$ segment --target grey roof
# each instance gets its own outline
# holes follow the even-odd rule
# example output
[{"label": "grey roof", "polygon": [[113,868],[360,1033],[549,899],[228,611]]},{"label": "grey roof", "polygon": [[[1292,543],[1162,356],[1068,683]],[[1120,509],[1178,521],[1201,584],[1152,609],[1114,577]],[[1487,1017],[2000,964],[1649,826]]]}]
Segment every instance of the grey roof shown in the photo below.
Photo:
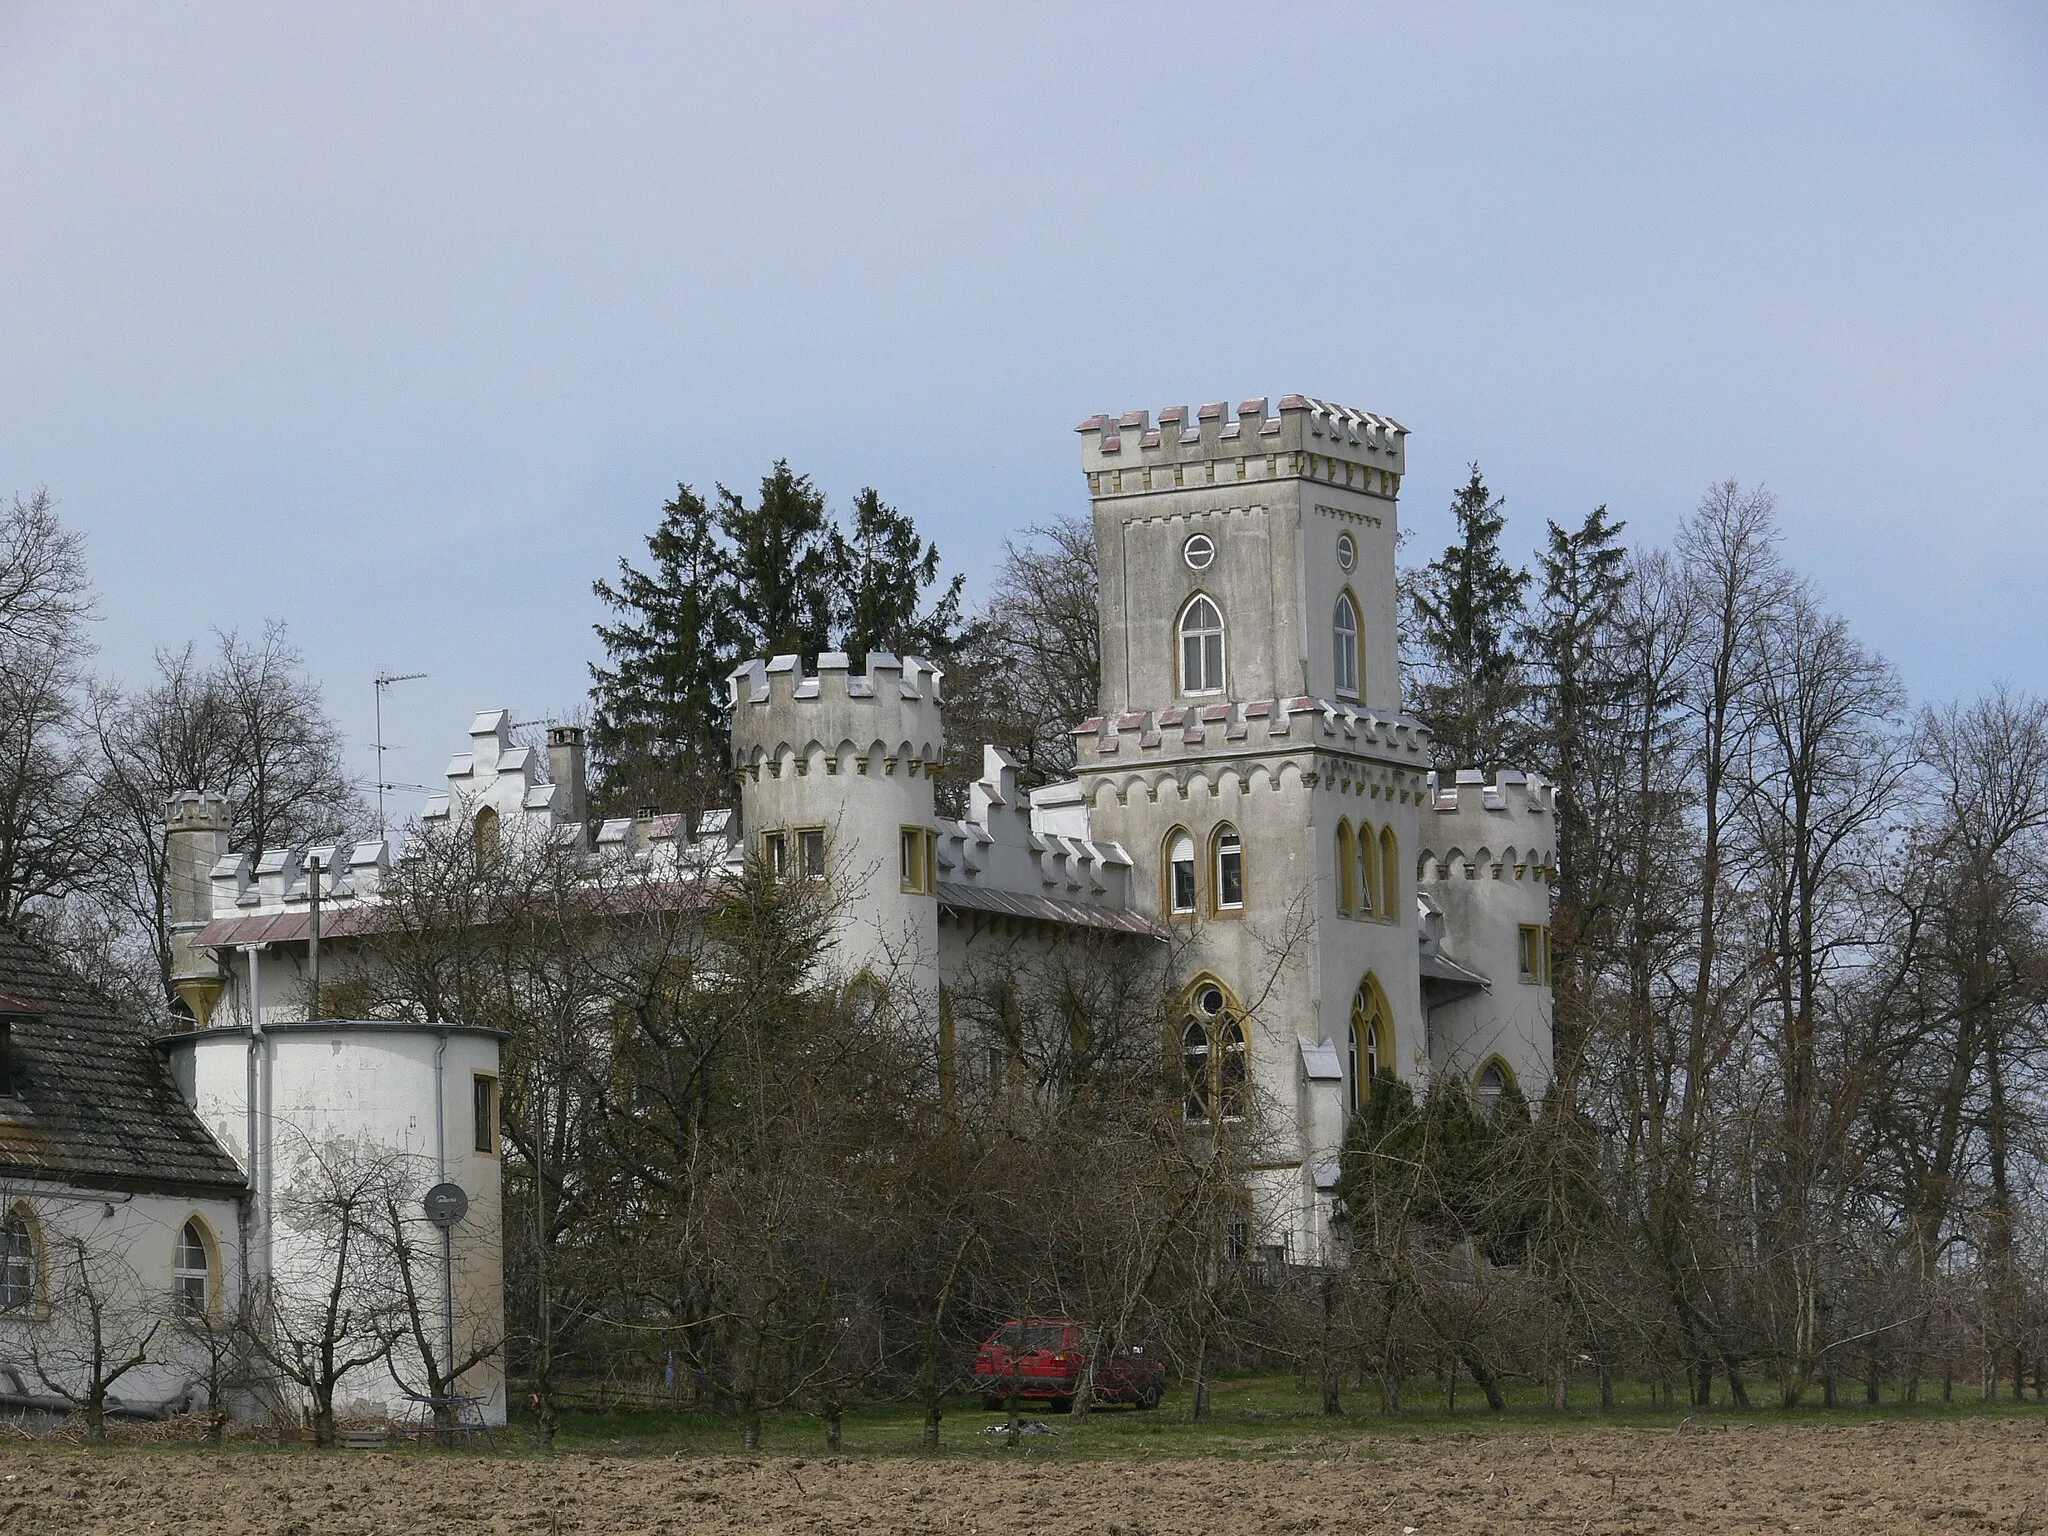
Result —
[{"label": "grey roof", "polygon": [[138,1023],[127,1019],[30,933],[0,924],[0,988],[35,1011],[9,1015],[14,1096],[0,1098],[0,1180],[35,1180],[114,1190],[232,1196],[244,1188],[244,1178],[236,1162],[214,1141],[178,1091],[167,1065]]},{"label": "grey roof", "polygon": [[1155,938],[1162,937],[1159,928],[1142,914],[1126,908],[1101,906],[1034,895],[941,881],[936,888],[941,907],[1011,916],[1081,928],[1092,928]]},{"label": "grey roof", "polygon": [[1435,981],[1447,984],[1446,990],[1454,992],[1466,992],[1490,988],[1490,980],[1483,974],[1464,967],[1440,954],[1423,953],[1420,957],[1420,974],[1424,981]]}]

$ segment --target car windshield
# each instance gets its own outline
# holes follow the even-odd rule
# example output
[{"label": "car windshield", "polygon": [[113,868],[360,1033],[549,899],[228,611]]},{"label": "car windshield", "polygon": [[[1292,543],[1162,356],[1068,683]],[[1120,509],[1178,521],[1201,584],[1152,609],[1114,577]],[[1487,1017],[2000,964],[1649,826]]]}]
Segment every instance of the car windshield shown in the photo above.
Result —
[{"label": "car windshield", "polygon": [[1055,1324],[1010,1324],[999,1330],[996,1342],[1004,1348],[1024,1353],[1059,1350],[1064,1344],[1065,1327]]}]

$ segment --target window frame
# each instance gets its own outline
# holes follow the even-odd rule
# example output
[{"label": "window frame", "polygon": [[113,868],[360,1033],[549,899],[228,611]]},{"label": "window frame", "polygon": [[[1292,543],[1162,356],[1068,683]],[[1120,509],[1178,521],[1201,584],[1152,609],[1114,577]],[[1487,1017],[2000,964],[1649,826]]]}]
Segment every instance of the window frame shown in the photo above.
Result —
[{"label": "window frame", "polygon": [[901,891],[906,894],[935,895],[937,880],[937,834],[935,829],[911,824],[899,826],[899,874]]},{"label": "window frame", "polygon": [[1357,826],[1356,882],[1360,895],[1357,911],[1361,920],[1378,921],[1382,916],[1380,861],[1378,833],[1369,822],[1362,819]]},{"label": "window frame", "polygon": [[[29,1314],[35,1311],[43,1296],[43,1249],[41,1225],[33,1210],[24,1202],[18,1201],[0,1212],[0,1316]],[[11,1252],[16,1232],[27,1250],[23,1253]],[[23,1293],[13,1301],[5,1300],[8,1290],[18,1285]],[[10,1271],[24,1277],[12,1283],[7,1278]]]},{"label": "window frame", "polygon": [[1357,889],[1359,872],[1356,859],[1356,836],[1348,817],[1340,817],[1335,836],[1338,873],[1336,900],[1336,909],[1340,916],[1353,917],[1358,915]]},{"label": "window frame", "polygon": [[1517,958],[1520,983],[1530,985],[1549,985],[1549,931],[1547,925],[1524,923],[1517,927]]},{"label": "window frame", "polygon": [[472,819],[471,830],[476,861],[480,868],[496,868],[503,860],[503,818],[495,807],[486,805],[479,808]]},{"label": "window frame", "polygon": [[[1199,917],[1201,898],[1200,863],[1197,844],[1188,828],[1178,825],[1168,831],[1163,843],[1164,855],[1162,862],[1162,905],[1169,918],[1186,921]],[[1179,846],[1184,840],[1186,847],[1186,864],[1188,883],[1188,901],[1184,904],[1180,903],[1177,877],[1182,861],[1177,857]]]},{"label": "window frame", "polygon": [[[1519,1091],[1518,1079],[1512,1066],[1497,1052],[1488,1057],[1473,1075],[1471,1089],[1475,1105],[1483,1116],[1489,1119],[1497,1112],[1499,1103],[1511,1085]],[[1490,1099],[1481,1083],[1489,1072],[1498,1072],[1500,1083]]]},{"label": "window frame", "polygon": [[[1364,666],[1362,610],[1349,586],[1340,590],[1332,618],[1333,688],[1337,696],[1356,701],[1362,699]],[[1348,613],[1350,621],[1348,632],[1343,621]],[[1346,678],[1347,663],[1349,670],[1348,684]]]},{"label": "window frame", "polygon": [[[1209,840],[1209,868],[1212,898],[1211,914],[1219,918],[1240,918],[1248,907],[1247,861],[1242,833],[1233,822],[1220,822],[1212,831]],[[1226,901],[1225,896],[1227,885],[1225,871],[1226,841],[1230,844],[1236,863],[1236,901]]]},{"label": "window frame", "polygon": [[1382,921],[1396,924],[1400,923],[1402,885],[1398,837],[1392,822],[1382,824],[1379,833],[1381,874],[1379,895],[1381,899],[1380,916]]},{"label": "window frame", "polygon": [[472,1072],[472,1151],[475,1155],[498,1158],[502,1151],[502,1110],[500,1080],[496,1073]]},{"label": "window frame", "polygon": [[[208,1223],[194,1211],[182,1223],[174,1240],[172,1271],[173,1308],[181,1315],[190,1318],[208,1318],[217,1316],[220,1303],[220,1281],[217,1242]],[[186,1238],[190,1235],[197,1247],[199,1262],[195,1265],[187,1262]],[[196,1306],[187,1282],[196,1282],[199,1288]]]},{"label": "window frame", "polygon": [[[1211,973],[1202,972],[1184,990],[1177,1016],[1181,1027],[1172,1037],[1180,1086],[1183,1124],[1217,1127],[1242,1123],[1249,1115],[1253,1079],[1249,1016],[1234,992]],[[1214,1011],[1204,1011],[1200,999],[1212,989],[1218,997]]]},{"label": "window frame", "polygon": [[1373,1081],[1380,1073],[1393,1073],[1393,1022],[1390,1005],[1375,973],[1368,971],[1354,992],[1349,1015],[1351,1113],[1359,1113],[1369,1102]]},{"label": "window frame", "polygon": [[[1175,667],[1178,696],[1190,698],[1222,696],[1227,692],[1228,663],[1227,627],[1220,603],[1205,591],[1196,591],[1187,598],[1176,616],[1174,625]],[[1187,664],[1189,639],[1205,642],[1214,637],[1215,678],[1207,676],[1209,654],[1205,645],[1198,651],[1203,661],[1201,687],[1191,687]],[[1189,623],[1199,605],[1206,605],[1215,620],[1214,627],[1190,630]]]},{"label": "window frame", "polygon": [[762,833],[761,842],[761,854],[769,879],[778,882],[785,880],[791,867],[790,852],[790,834],[785,828]]},{"label": "window frame", "polygon": [[[795,878],[804,882],[819,883],[825,881],[829,854],[826,843],[825,829],[822,825],[794,828],[790,834],[793,858],[791,866]],[[817,852],[816,869],[812,870],[810,856],[814,846]]]}]

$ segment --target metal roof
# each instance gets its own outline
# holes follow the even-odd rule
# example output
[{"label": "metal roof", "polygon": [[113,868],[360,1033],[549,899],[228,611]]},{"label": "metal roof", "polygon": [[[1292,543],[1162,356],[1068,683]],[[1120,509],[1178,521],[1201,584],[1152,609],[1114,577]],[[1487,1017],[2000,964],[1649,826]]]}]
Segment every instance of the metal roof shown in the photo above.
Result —
[{"label": "metal roof", "polygon": [[941,907],[1022,918],[1068,926],[1131,934],[1151,938],[1163,937],[1156,925],[1142,914],[1125,908],[1104,907],[1047,897],[940,881],[937,894]]}]

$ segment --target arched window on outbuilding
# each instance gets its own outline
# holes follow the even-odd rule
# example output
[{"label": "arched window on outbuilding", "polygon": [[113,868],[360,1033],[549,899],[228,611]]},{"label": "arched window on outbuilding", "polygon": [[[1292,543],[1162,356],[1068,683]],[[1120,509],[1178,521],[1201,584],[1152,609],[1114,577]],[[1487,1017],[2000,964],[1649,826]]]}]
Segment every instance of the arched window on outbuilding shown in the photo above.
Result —
[{"label": "arched window on outbuilding", "polygon": [[1213,978],[1201,977],[1189,988],[1180,1040],[1184,1119],[1190,1123],[1237,1121],[1246,1115],[1249,1098],[1248,1042],[1242,1009],[1230,992]]},{"label": "arched window on outbuilding", "polygon": [[1185,695],[1216,694],[1225,689],[1225,636],[1220,610],[1209,596],[1198,594],[1183,607],[1178,623],[1180,692]]},{"label": "arched window on outbuilding", "polygon": [[203,1317],[209,1313],[213,1294],[213,1250],[209,1234],[197,1217],[185,1221],[179,1234],[174,1252],[173,1285],[175,1306],[184,1316]]},{"label": "arched window on outbuilding", "polygon": [[1513,1078],[1512,1071],[1499,1056],[1494,1056],[1486,1062],[1474,1079],[1473,1089],[1482,1113],[1489,1118],[1493,1115]]},{"label": "arched window on outbuilding", "polygon": [[1400,921],[1400,899],[1401,881],[1398,842],[1393,826],[1387,823],[1380,830],[1381,870],[1379,913],[1383,920],[1396,922]]},{"label": "arched window on outbuilding", "polygon": [[1358,891],[1356,857],[1356,838],[1348,818],[1339,820],[1336,832],[1337,896],[1337,909],[1340,915],[1352,916],[1358,913]]},{"label": "arched window on outbuilding", "polygon": [[477,813],[473,826],[476,860],[479,868],[487,869],[497,866],[502,855],[502,833],[499,813],[494,808],[486,806]]},{"label": "arched window on outbuilding", "polygon": [[1350,1109],[1355,1113],[1367,1102],[1373,1082],[1383,1073],[1393,1071],[1393,1045],[1392,1024],[1384,993],[1374,976],[1369,973],[1355,992],[1350,1015],[1349,1052],[1349,1089]]},{"label": "arched window on outbuilding", "polygon": [[1382,914],[1380,894],[1381,887],[1378,846],[1373,830],[1368,823],[1361,821],[1357,834],[1356,865],[1356,880],[1359,893],[1358,915],[1368,919]]},{"label": "arched window on outbuilding", "polygon": [[1216,910],[1220,913],[1240,912],[1245,908],[1245,872],[1242,840],[1235,826],[1224,824],[1213,835],[1212,876]]},{"label": "arched window on outbuilding", "polygon": [[0,1221],[0,1312],[29,1308],[36,1301],[39,1260],[36,1225],[25,1207],[17,1205],[6,1213],[4,1221]]}]

